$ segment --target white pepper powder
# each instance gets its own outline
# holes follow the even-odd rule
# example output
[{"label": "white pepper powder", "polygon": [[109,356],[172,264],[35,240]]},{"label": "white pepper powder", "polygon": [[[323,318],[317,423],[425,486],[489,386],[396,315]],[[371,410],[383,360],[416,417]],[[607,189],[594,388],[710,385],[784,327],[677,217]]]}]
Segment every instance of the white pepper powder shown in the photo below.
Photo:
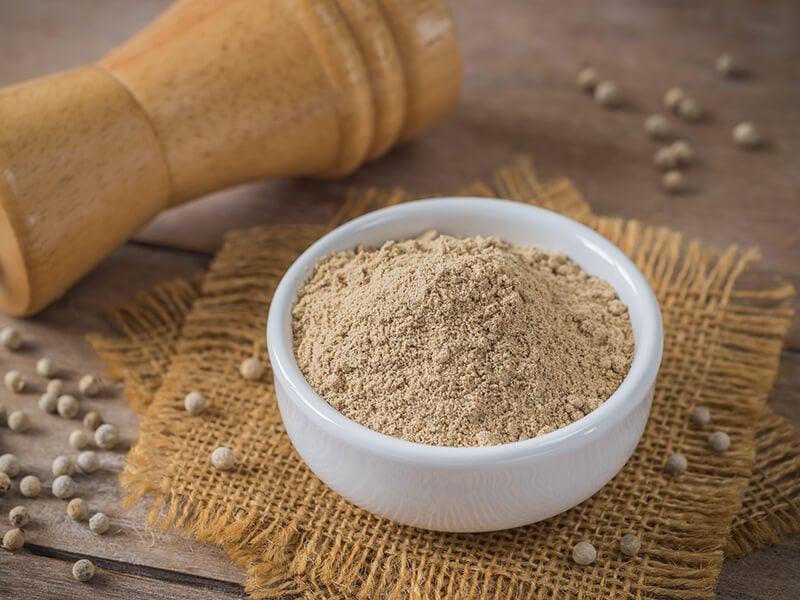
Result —
[{"label": "white pepper powder", "polygon": [[533,248],[516,247],[493,238],[437,236],[432,239],[386,242],[380,249],[366,248],[333,254],[319,261],[314,274],[300,291],[293,311],[295,352],[301,371],[323,398],[344,415],[381,433],[420,443],[449,446],[472,446],[523,440],[569,424],[595,409],[616,390],[629,369],[634,344],[627,309],[608,283],[586,273],[565,256]]}]

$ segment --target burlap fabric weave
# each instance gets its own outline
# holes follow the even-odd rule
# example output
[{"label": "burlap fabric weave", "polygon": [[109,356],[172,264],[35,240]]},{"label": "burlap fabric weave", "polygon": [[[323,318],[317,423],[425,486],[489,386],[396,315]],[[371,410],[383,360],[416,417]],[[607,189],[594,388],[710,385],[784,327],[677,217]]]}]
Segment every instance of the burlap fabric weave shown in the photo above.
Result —
[{"label": "burlap fabric weave", "polygon": [[[151,498],[150,520],[225,547],[233,559],[248,570],[247,590],[253,597],[362,598],[711,598],[724,553],[741,554],[799,528],[800,468],[798,432],[766,409],[766,398],[776,375],[782,341],[792,315],[780,305],[792,290],[743,290],[736,279],[754,255],[733,250],[715,252],[670,230],[621,220],[596,217],[567,180],[539,184],[526,162],[498,173],[492,186],[474,185],[469,193],[498,196],[548,207],[587,223],[623,249],[646,275],[659,299],[665,321],[665,351],[651,417],[639,447],[624,469],[594,497],[562,515],[535,525],[489,534],[444,534],[400,526],[361,511],[330,490],[307,469],[292,448],[279,417],[268,373],[261,382],[246,382],[237,375],[241,359],[254,354],[266,357],[263,332],[268,304],[280,276],[297,254],[333,225],[373,209],[409,199],[403,194],[372,191],[352,196],[332,224],[262,227],[230,234],[202,282],[177,281],[140,296],[136,303],[112,311],[124,334],[120,339],[92,341],[115,375],[124,378],[131,403],[142,412],[140,441],[131,451],[122,480],[128,503]],[[709,451],[706,431],[692,427],[687,416],[696,403],[711,407],[714,428],[726,430],[732,437],[731,450],[721,455]],[[222,473],[211,468],[206,457],[220,443],[234,448],[240,460],[235,472]],[[569,557],[573,544],[589,538],[598,549],[598,560],[590,567],[577,567]],[[205,415],[187,419],[181,401],[188,390],[199,390],[212,400]],[[617,548],[620,536],[636,532],[644,541],[640,556],[626,559]],[[663,465],[671,452],[686,453],[690,467],[685,476],[668,476]]]}]

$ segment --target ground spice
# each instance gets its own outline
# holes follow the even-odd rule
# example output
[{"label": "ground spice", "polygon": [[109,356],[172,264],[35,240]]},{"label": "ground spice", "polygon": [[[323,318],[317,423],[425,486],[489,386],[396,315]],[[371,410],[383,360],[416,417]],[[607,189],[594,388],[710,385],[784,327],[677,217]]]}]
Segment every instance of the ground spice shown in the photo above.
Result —
[{"label": "ground spice", "polygon": [[511,442],[531,438],[571,423],[598,407],[618,386],[630,367],[634,341],[627,309],[607,282],[586,273],[563,255],[534,248],[515,247],[497,239],[423,235],[416,240],[386,242],[381,248],[360,248],[323,257],[299,295],[293,311],[295,352],[301,371],[323,398],[346,416],[381,433],[420,443],[449,446],[470,446]]}]

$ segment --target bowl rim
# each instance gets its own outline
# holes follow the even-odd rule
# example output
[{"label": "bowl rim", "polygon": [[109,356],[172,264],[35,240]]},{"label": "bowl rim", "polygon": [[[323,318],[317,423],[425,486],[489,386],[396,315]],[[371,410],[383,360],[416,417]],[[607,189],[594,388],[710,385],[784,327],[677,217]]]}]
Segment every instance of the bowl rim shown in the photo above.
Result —
[{"label": "bowl rim", "polygon": [[[574,220],[549,210],[510,200],[478,197],[446,197],[411,201],[377,210],[347,222],[330,231],[306,249],[285,272],[276,289],[269,310],[266,335],[268,351],[276,386],[288,387],[299,402],[293,403],[325,431],[371,454],[377,454],[399,461],[469,466],[517,460],[564,451],[581,437],[600,435],[632,411],[653,387],[660,364],[663,348],[662,318],[656,297],[642,273],[622,251],[597,232]],[[599,407],[580,419],[549,433],[525,440],[490,446],[451,447],[422,444],[383,434],[353,421],[329,405],[308,383],[296,362],[293,345],[284,343],[283,336],[287,323],[291,340],[292,312],[297,290],[291,283],[296,280],[302,285],[312,273],[316,261],[350,238],[353,248],[359,243],[359,235],[364,231],[398,217],[419,216],[432,209],[451,208],[462,214],[479,204],[482,209],[489,205],[498,210],[523,210],[538,227],[546,225],[583,238],[585,245],[615,264],[629,284],[637,290],[644,317],[641,339],[636,340],[631,368],[615,392]]]}]

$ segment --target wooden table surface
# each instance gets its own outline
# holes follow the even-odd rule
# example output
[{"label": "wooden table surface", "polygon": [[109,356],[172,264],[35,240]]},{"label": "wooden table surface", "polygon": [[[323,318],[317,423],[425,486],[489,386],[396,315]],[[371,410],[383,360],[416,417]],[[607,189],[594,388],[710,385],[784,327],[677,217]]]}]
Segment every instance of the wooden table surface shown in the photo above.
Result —
[{"label": "wooden table surface", "polygon": [[[484,177],[519,153],[532,153],[542,176],[569,175],[598,212],[665,224],[718,245],[758,246],[764,255],[761,265],[746,276],[756,282],[800,282],[800,3],[792,1],[575,2],[512,0],[463,0],[452,4],[464,44],[465,82],[462,103],[451,120],[341,182],[289,181],[257,182],[222,192],[162,215],[81,282],[70,293],[36,318],[15,322],[30,342],[23,353],[0,356],[0,371],[18,367],[31,372],[35,358],[46,353],[63,365],[71,387],[81,373],[103,370],[83,338],[87,332],[108,333],[112,330],[100,312],[103,305],[129,301],[138,289],[204,268],[226,230],[257,223],[326,219],[334,210],[348,185],[403,186],[418,193],[454,190],[467,181]],[[0,597],[75,598],[229,598],[242,596],[243,573],[219,549],[143,526],[145,509],[121,510],[115,476],[123,468],[124,452],[106,454],[100,473],[80,481],[93,510],[106,510],[113,522],[110,534],[99,538],[66,518],[62,503],[45,494],[30,505],[36,524],[29,528],[26,551],[17,555],[0,552]],[[170,3],[166,0],[0,0],[0,86],[91,61],[144,25]],[[682,196],[664,196],[650,160],[655,147],[641,132],[644,116],[659,109],[664,90],[673,84],[689,89],[711,114],[702,125],[679,124],[680,134],[695,143],[700,160],[687,173],[692,191]],[[800,583],[794,574],[800,561],[800,535],[740,560],[727,560],[717,590],[722,599],[800,598]],[[67,435],[77,424],[33,410],[37,430],[22,436],[0,429],[0,452],[15,451],[32,472],[47,481],[52,457],[68,452]],[[771,402],[778,412],[800,425],[800,319],[795,320]],[[575,89],[574,72],[586,60],[621,86],[627,103],[621,110],[604,111]],[[136,441],[137,419],[127,407],[118,386],[86,404],[120,426],[125,447]],[[770,143],[752,154],[739,151],[729,142],[731,126],[743,118],[759,123]],[[734,52],[752,70],[748,79],[723,81],[713,71],[713,60],[722,52]],[[89,586],[71,580],[71,561],[89,555],[102,570]],[[2,390],[0,401],[11,407],[33,403],[43,383],[34,379],[32,393],[15,397]],[[0,513],[5,514],[19,498],[0,498]],[[13,321],[0,314],[0,327]]]}]

